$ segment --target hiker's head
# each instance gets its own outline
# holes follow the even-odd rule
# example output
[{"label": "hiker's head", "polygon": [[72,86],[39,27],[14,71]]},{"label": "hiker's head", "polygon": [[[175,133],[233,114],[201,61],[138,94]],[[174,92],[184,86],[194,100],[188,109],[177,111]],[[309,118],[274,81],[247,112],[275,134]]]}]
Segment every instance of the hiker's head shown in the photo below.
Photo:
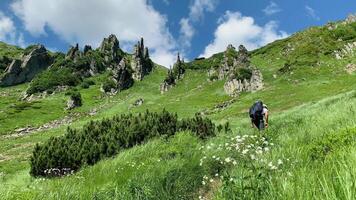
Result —
[{"label": "hiker's head", "polygon": [[268,109],[267,105],[265,104],[263,104],[263,107],[267,109]]}]

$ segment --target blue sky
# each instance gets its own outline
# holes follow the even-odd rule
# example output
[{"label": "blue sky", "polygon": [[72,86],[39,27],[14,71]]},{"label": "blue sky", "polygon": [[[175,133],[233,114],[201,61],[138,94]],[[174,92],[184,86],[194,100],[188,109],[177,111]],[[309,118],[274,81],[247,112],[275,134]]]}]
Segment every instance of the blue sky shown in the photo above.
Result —
[{"label": "blue sky", "polygon": [[272,1],[266,0],[117,0],[0,0],[0,40],[23,47],[35,43],[44,44],[49,50],[66,52],[69,46],[78,42],[81,46],[88,44],[97,47],[104,37],[112,33],[116,34],[120,42],[120,46],[127,51],[132,51],[133,44],[143,35],[154,61],[167,66],[173,64],[177,53],[180,52],[188,61],[200,56],[207,57],[224,50],[229,43],[236,45],[243,44],[250,50],[257,48],[275,40],[280,39],[311,26],[323,25],[329,21],[333,21],[345,19],[349,13],[356,13],[356,1],[350,0],[276,0]]}]

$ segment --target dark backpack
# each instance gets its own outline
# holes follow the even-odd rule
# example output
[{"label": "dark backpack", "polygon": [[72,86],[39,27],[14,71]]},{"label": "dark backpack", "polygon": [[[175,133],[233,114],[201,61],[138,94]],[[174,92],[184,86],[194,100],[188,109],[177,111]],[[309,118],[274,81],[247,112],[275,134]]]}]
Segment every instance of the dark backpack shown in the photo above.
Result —
[{"label": "dark backpack", "polygon": [[263,105],[262,101],[256,101],[252,106],[249,111],[250,118],[254,120],[261,119],[263,118],[262,111],[263,113]]}]

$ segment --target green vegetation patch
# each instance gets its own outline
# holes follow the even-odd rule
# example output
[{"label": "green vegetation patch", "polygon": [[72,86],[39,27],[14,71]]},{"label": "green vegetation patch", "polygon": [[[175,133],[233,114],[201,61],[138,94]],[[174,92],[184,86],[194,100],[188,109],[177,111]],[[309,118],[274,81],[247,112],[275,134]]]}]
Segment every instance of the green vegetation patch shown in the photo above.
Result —
[{"label": "green vegetation patch", "polygon": [[238,80],[242,80],[246,79],[247,80],[251,79],[252,73],[252,69],[248,68],[238,68],[235,72],[233,78],[237,79]]},{"label": "green vegetation patch", "polygon": [[154,113],[147,111],[143,114],[139,114],[135,116],[131,114],[126,115],[124,114],[115,116],[111,119],[96,122],[92,121],[84,126],[82,130],[77,130],[68,128],[67,132],[64,136],[51,138],[49,141],[42,145],[36,145],[31,158],[31,167],[30,174],[34,176],[61,176],[77,170],[82,166],[87,164],[91,166],[103,158],[112,156],[124,149],[129,148],[147,141],[151,138],[158,136],[171,136],[180,131],[190,130],[197,136],[202,139],[215,135],[215,125],[210,120],[197,115],[193,118],[178,120],[177,114],[172,114],[164,110],[159,113]]},{"label": "green vegetation patch", "polygon": [[343,131],[338,132],[329,134],[325,136],[321,139],[319,139],[313,142],[310,146],[309,154],[311,159],[314,160],[325,160],[325,159],[328,155],[341,149],[350,147],[352,144],[356,144],[356,128],[352,128],[354,129],[347,129]]}]

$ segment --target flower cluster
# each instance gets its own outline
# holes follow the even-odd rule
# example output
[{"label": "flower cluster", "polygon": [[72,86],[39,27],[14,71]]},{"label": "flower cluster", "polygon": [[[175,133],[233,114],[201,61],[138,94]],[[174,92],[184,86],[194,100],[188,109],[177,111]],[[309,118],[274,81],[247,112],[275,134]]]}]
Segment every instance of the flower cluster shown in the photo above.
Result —
[{"label": "flower cluster", "polygon": [[56,168],[52,168],[44,170],[44,174],[47,176],[52,177],[57,177],[71,175],[74,173],[74,170],[73,170],[69,168],[60,168],[62,169]]},{"label": "flower cluster", "polygon": [[128,161],[127,163],[126,161],[126,166],[122,166],[117,168],[115,171],[115,173],[119,173],[119,171],[122,171],[126,168],[124,167],[128,168],[132,168],[133,170],[133,168],[137,170],[146,165],[145,164],[144,162],[138,163],[137,163],[133,161],[132,162]]},{"label": "flower cluster", "polygon": [[[256,135],[236,135],[236,136],[225,138],[224,142],[219,142],[219,144],[210,143],[204,146],[200,147],[204,156],[200,160],[199,165],[203,167],[206,165],[213,165],[213,167],[216,171],[209,175],[204,175],[202,178],[202,185],[207,186],[214,181],[235,182],[238,177],[233,177],[225,173],[225,175],[222,175],[224,170],[234,167],[244,167],[249,166],[250,171],[254,171],[254,169],[262,169],[272,172],[281,169],[285,162],[281,159],[274,161],[269,155],[270,149],[275,145],[268,140],[268,139],[262,136]],[[204,199],[203,197],[198,199]]]}]

